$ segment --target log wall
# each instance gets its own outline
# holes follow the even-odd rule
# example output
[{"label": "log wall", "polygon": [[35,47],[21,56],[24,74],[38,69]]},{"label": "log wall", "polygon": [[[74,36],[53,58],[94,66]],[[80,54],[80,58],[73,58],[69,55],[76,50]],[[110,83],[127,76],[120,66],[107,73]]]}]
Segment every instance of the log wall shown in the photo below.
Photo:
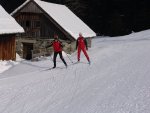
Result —
[{"label": "log wall", "polygon": [[16,60],[16,49],[15,38],[14,34],[13,36],[8,35],[10,36],[5,35],[7,36],[0,36],[0,60]]}]

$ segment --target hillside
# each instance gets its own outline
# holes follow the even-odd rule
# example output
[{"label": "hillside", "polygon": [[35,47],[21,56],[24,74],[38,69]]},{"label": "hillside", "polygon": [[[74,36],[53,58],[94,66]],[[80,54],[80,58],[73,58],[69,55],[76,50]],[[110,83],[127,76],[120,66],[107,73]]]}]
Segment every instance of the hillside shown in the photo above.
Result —
[{"label": "hillside", "polygon": [[[53,66],[53,64],[50,57],[44,58],[37,62],[33,62],[24,60],[19,60],[15,62],[10,61],[8,62],[4,61],[0,61],[0,102],[0,113],[149,113],[150,109],[150,51],[150,30],[134,33],[123,37],[116,37],[112,38],[108,37],[100,37],[93,39],[92,46],[88,52],[91,59],[91,65],[88,65],[86,60],[82,53],[81,62],[73,65],[70,61],[67,56],[65,58],[69,65],[67,69],[63,68],[64,66],[59,58],[57,62],[57,67],[62,67],[53,70],[45,70],[48,68]],[[69,57],[76,63],[76,52]]]}]

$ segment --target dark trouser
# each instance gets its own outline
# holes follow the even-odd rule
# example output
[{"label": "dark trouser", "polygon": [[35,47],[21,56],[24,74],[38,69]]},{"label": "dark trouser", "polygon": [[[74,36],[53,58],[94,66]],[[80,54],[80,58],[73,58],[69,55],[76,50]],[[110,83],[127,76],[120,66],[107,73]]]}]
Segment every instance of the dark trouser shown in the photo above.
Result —
[{"label": "dark trouser", "polygon": [[65,65],[66,67],[67,65],[67,64],[64,59],[62,55],[62,51],[58,52],[54,52],[53,63],[54,61],[54,69],[56,66],[56,62],[57,54],[59,54],[60,58],[63,62]]}]

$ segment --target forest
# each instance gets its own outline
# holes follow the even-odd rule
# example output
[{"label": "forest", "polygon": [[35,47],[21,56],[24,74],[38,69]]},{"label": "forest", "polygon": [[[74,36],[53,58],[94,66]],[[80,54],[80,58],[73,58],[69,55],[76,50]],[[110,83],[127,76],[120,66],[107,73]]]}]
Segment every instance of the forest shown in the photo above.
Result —
[{"label": "forest", "polygon": [[[80,18],[91,28],[98,34],[96,35],[113,36],[120,36],[129,34],[133,32],[136,32],[148,29],[150,28],[150,1],[148,0],[42,0],[48,2],[66,5],[70,10],[71,10]],[[4,7],[7,12],[10,13],[25,1],[26,0],[0,0],[0,4]]]}]

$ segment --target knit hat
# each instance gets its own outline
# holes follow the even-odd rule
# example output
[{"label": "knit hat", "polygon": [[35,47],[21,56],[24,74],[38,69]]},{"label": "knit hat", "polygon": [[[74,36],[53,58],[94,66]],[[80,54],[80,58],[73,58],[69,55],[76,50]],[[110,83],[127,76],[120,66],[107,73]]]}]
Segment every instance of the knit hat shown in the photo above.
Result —
[{"label": "knit hat", "polygon": [[54,38],[58,38],[58,35],[56,34],[54,34]]}]

